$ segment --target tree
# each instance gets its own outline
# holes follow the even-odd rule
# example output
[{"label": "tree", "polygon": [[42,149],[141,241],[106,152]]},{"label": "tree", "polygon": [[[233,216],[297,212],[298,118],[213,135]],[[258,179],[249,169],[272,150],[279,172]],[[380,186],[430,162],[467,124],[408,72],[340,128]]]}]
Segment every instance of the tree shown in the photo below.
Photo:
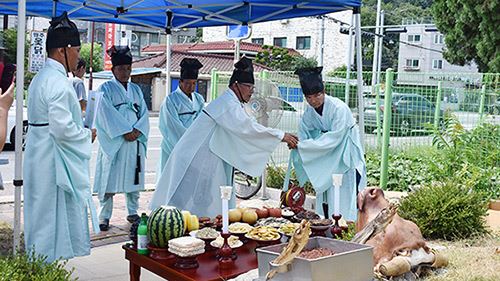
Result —
[{"label": "tree", "polygon": [[299,68],[315,67],[317,66],[317,62],[315,58],[307,58],[300,55],[291,55],[288,49],[275,46],[263,45],[262,48],[263,50],[257,54],[255,62],[262,64],[271,68],[275,70],[286,71],[294,71]]},{"label": "tree", "polygon": [[500,10],[500,1],[496,0],[487,1],[475,0],[435,0],[432,9],[433,16],[437,27],[445,36],[446,49],[444,53],[445,59],[451,63],[456,64],[463,65],[474,61],[478,66],[479,71],[484,72],[500,72],[500,37],[498,29],[500,22],[499,12]]},{"label": "tree", "polygon": [[[430,16],[430,12],[427,8],[431,5],[432,0],[418,0],[408,3],[407,0],[386,0],[381,2],[381,9],[385,11],[384,25],[401,25],[403,18],[420,18]],[[399,34],[387,34],[384,38],[383,44],[382,69],[390,67],[397,69],[399,46]],[[363,0],[363,5],[361,11],[361,18],[362,26],[376,26],[376,12],[377,0]],[[363,59],[370,62],[373,60],[374,38],[372,37],[368,39],[363,37],[362,41]],[[372,67],[371,63],[363,66],[367,70],[371,71]],[[370,32],[375,32],[373,28]]]},{"label": "tree", "polygon": [[310,68],[317,67],[318,63],[316,59],[314,58],[308,58],[301,56],[294,56],[293,58],[294,60],[293,65],[293,69],[294,71],[301,68]]},{"label": "tree", "polygon": [[262,51],[259,52],[256,57],[256,62],[267,66],[271,68],[276,70],[287,71],[292,70],[293,62],[294,61],[293,56],[289,54],[289,50],[288,49],[275,46],[263,45],[262,47]]},{"label": "tree", "polygon": [[[0,37],[3,37],[5,50],[4,55],[4,61],[7,63],[11,63],[16,64],[17,54],[17,32],[16,28],[6,29],[7,30],[0,31]],[[25,69],[24,85],[24,89],[27,89],[34,75],[34,74],[28,71],[29,56],[30,40],[29,36],[26,36],[25,45],[24,67]]]},{"label": "tree", "polygon": [[[92,71],[94,72],[98,72],[103,70],[104,58],[103,50],[101,45],[98,43],[94,43],[93,54],[92,63],[93,61],[92,67]],[[90,62],[90,49],[91,45],[90,43],[86,43],[81,46],[80,52],[80,56],[86,63],[86,72],[89,72]]]}]

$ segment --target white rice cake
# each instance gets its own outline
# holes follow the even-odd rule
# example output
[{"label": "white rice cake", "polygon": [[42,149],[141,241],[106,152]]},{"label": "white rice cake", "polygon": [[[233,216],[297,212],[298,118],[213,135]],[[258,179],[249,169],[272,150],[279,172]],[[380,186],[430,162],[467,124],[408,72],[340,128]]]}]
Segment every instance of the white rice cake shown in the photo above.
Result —
[{"label": "white rice cake", "polygon": [[199,255],[204,253],[205,251],[205,249],[204,248],[200,250],[192,251],[193,250],[181,251],[177,251],[173,249],[169,248],[169,252],[181,257],[187,257]]},{"label": "white rice cake", "polygon": [[197,251],[201,250],[205,248],[205,245],[203,245],[200,247],[186,249],[184,248],[179,248],[171,245],[168,247],[169,251],[172,250],[178,252],[184,252]]},{"label": "white rice cake", "polygon": [[168,245],[174,247],[178,249],[186,249],[188,250],[193,249],[197,249],[203,247],[204,247],[205,243],[203,240],[193,237],[188,236],[184,236],[184,237],[175,238],[168,241]]}]

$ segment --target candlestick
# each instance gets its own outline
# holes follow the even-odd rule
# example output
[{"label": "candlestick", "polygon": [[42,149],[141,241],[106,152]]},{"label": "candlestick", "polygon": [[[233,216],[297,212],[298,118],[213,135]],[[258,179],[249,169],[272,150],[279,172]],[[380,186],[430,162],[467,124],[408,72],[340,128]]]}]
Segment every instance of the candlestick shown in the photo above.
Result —
[{"label": "candlestick", "polygon": [[343,175],[344,174],[332,174],[332,181],[334,189],[334,215],[340,215],[340,187],[342,183]]},{"label": "candlestick", "polygon": [[232,190],[232,186],[220,186],[222,203],[222,222],[223,226],[222,231],[224,233],[229,233],[228,228],[229,221],[228,216],[228,202],[230,199]]}]

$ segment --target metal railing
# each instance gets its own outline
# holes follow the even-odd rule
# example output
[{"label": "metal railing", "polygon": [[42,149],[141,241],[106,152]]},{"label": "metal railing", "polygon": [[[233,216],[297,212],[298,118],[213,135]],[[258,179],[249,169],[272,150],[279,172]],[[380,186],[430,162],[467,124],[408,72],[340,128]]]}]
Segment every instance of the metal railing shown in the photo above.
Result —
[{"label": "metal railing", "polygon": [[[420,146],[432,146],[432,133],[443,126],[443,122],[445,114],[454,114],[465,129],[472,129],[484,122],[500,125],[500,73],[441,73],[395,72],[387,70],[380,83],[371,88],[371,72],[363,72],[364,112],[365,128],[364,148],[382,156],[381,169],[381,186],[387,182],[383,175],[387,170],[387,155],[391,152],[410,149]],[[279,88],[281,96],[296,111],[283,113],[278,128],[293,133],[297,132],[301,117],[306,105],[297,76],[290,72],[275,71],[256,73],[256,77],[269,80]],[[357,94],[356,73],[351,72],[349,81],[345,79],[345,72],[330,72],[324,77],[326,94],[340,99],[348,104],[356,119],[358,114],[357,105]],[[222,73],[214,71],[212,75],[211,98],[213,99],[227,87],[231,73]],[[287,164],[289,151],[285,145],[280,145],[272,155],[270,165],[282,166]]]}]

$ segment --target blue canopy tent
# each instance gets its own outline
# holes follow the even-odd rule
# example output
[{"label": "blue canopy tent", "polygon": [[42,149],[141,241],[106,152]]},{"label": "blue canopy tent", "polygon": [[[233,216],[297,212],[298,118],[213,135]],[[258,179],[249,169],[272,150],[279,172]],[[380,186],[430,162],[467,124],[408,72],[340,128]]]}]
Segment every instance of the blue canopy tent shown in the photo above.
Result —
[{"label": "blue canopy tent", "polygon": [[[226,25],[246,25],[261,22],[300,17],[320,15],[333,12],[347,10],[353,10],[353,17],[355,21],[356,35],[357,68],[359,123],[362,135],[364,131],[363,109],[361,61],[361,29],[360,14],[361,0],[320,0],[316,1],[262,0],[193,0],[189,1],[139,0],[3,0],[0,4],[0,15],[18,15],[17,60],[18,67],[16,79],[18,85],[24,85],[24,46],[26,26],[25,20],[26,16],[35,16],[49,18],[67,11],[71,19],[132,25],[138,25],[163,29],[167,34],[167,90],[170,86],[170,48],[171,30],[181,28],[217,26]],[[16,142],[15,175],[14,184],[16,188],[15,195],[14,250],[18,250],[20,227],[20,210],[22,178],[22,142]],[[17,109],[16,114],[16,139],[22,139],[22,121],[23,87],[17,87],[16,96]]]}]

